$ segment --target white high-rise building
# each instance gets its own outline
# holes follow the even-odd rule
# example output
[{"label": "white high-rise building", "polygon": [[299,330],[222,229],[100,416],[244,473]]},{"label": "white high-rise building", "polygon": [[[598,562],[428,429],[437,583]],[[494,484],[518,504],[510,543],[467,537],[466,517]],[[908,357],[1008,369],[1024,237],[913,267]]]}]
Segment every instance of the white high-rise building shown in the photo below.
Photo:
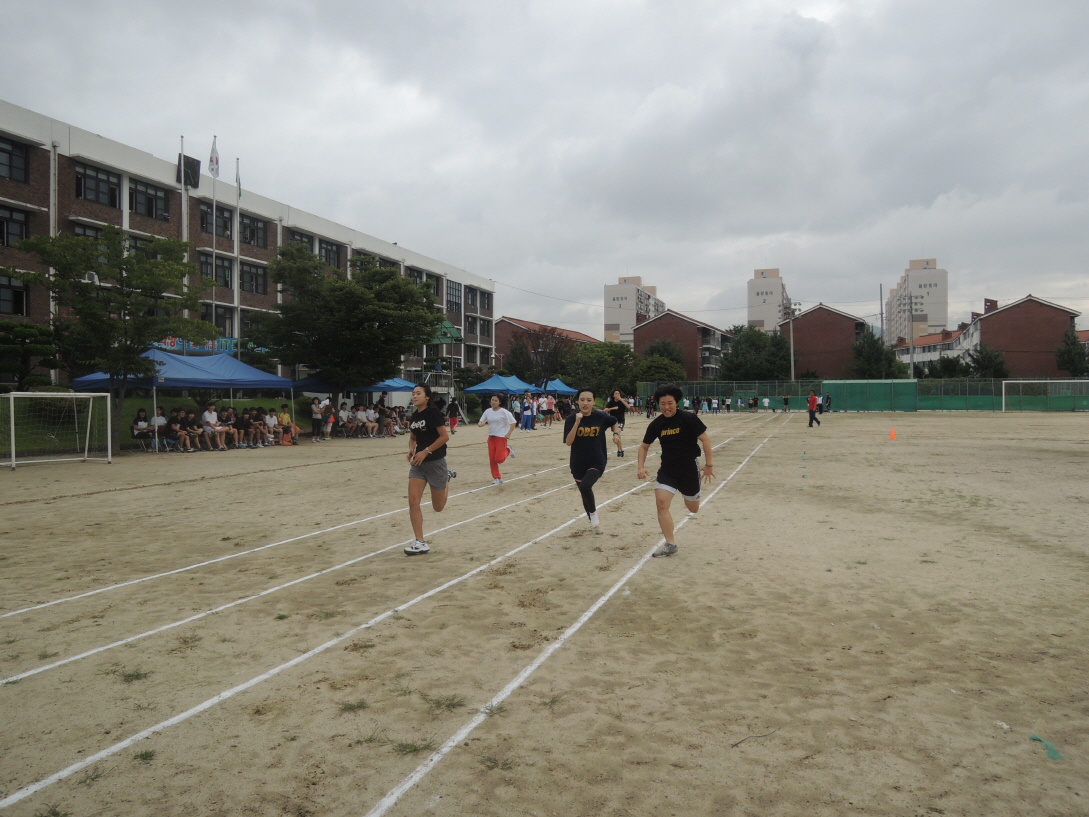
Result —
[{"label": "white high-rise building", "polygon": [[778,268],[755,270],[753,278],[748,281],[748,292],[747,325],[765,331],[776,331],[779,323],[790,316],[791,302]]},{"label": "white high-rise building", "polygon": [[891,289],[885,304],[885,342],[891,345],[901,337],[910,340],[925,335],[939,333],[947,328],[948,316],[948,271],[937,268],[937,259],[912,259],[897,285]]},{"label": "white high-rise building", "polygon": [[636,325],[666,312],[666,304],[656,296],[656,287],[643,286],[641,277],[625,277],[618,278],[618,284],[604,286],[604,338],[606,342],[624,343],[634,346],[633,330]]}]

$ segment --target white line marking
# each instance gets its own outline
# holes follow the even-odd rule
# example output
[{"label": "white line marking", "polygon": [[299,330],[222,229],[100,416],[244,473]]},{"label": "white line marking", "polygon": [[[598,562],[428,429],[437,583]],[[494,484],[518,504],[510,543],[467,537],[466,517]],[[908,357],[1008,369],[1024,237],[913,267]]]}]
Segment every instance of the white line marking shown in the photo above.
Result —
[{"label": "white line marking", "polygon": [[[321,653],[366,629],[370,628],[391,616],[466,580],[583,519],[585,514],[580,514],[559,526],[464,574],[417,596],[408,602],[388,610],[365,623],[293,659],[213,697],[185,711],[131,736],[28,786],[22,788],[0,801],[0,808],[5,808],[61,780],[142,740],[188,719]],[[649,480],[600,503],[600,508],[652,484]],[[730,442],[734,437],[721,442],[716,448]]]},{"label": "white line marking", "polygon": [[[250,596],[239,599],[175,622],[169,623],[145,632],[98,647],[0,680],[0,685],[8,684],[100,653],[198,620],[306,581],[349,566],[405,545],[413,540],[408,539],[367,554],[265,590]],[[573,487],[569,484],[505,505],[464,520],[431,531],[428,536],[443,532],[564,489]],[[617,466],[612,470],[634,464],[634,461]],[[724,445],[736,438],[732,437],[718,444]],[[518,477],[511,480],[520,479],[525,477]]]},{"label": "white line marking", "polygon": [[[665,542],[663,537],[617,582],[536,658],[531,664],[526,667],[468,722],[367,813],[365,817],[381,817],[413,786],[417,783],[452,750],[463,742],[470,733],[488,717],[486,710],[490,707],[499,705],[526,681],[533,672],[537,669],[568,640],[622,587],[645,565],[656,548]],[[746,465],[760,448],[771,438],[769,434],[706,499],[707,503]],[[675,528],[680,529],[695,515],[690,513]]]},{"label": "white line marking", "polygon": [[[48,602],[26,607],[13,611],[0,614],[0,619],[84,598],[148,581],[181,573],[304,539],[338,530],[398,513],[405,513],[408,509],[404,507],[294,537],[255,548],[226,555],[184,567],[135,579]],[[508,483],[562,468],[567,466],[563,465],[509,479]],[[450,499],[497,487],[490,484],[453,495]]]}]

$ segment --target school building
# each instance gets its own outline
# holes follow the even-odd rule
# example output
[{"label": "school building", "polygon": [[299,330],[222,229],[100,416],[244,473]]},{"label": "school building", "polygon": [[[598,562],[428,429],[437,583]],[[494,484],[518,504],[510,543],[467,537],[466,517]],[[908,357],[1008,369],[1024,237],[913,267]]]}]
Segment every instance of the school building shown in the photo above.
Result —
[{"label": "school building", "polygon": [[[20,240],[37,235],[71,234],[94,237],[108,224],[124,230],[135,250],[146,238],[163,237],[191,241],[200,270],[215,282],[201,297],[200,318],[216,325],[224,336],[206,351],[233,352],[245,337],[254,313],[271,311],[289,295],[269,281],[267,268],[285,242],[302,243],[330,267],[350,274],[350,259],[369,255],[430,289],[446,319],[443,332],[431,343],[404,359],[402,375],[410,379],[423,367],[423,358],[446,358],[448,370],[465,364],[490,364],[493,360],[494,283],[489,279],[235,185],[234,167],[223,167],[224,180],[201,174],[192,159],[184,164],[197,172],[183,186],[179,160],[163,158],[0,100],[0,266],[15,268],[15,274],[0,276],[0,319],[48,325],[53,309],[48,292],[24,284],[19,271],[46,271],[35,257],[14,248]],[[186,146],[186,152],[206,155],[210,145]],[[286,366],[283,376],[295,376]]]}]

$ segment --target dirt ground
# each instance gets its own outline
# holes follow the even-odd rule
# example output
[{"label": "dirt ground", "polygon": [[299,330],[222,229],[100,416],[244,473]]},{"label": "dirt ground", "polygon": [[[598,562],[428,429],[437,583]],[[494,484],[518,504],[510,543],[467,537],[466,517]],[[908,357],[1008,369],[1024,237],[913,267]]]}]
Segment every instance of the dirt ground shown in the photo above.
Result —
[{"label": "dirt ground", "polygon": [[[517,433],[501,486],[490,486],[483,428],[459,428],[447,460],[458,471],[445,512],[424,511],[432,554],[407,558],[405,440],[351,440],[242,452],[123,456],[113,464],[32,465],[0,473],[0,675],[0,808],[4,815],[367,815],[1089,815],[1089,506],[1086,415],[832,414],[809,430],[804,413],[710,416],[717,478],[702,509],[678,534],[680,553],[667,559],[645,559],[659,539],[650,487],[635,480],[635,454],[646,420],[629,423],[625,459],[613,459],[597,490],[604,535],[591,535],[570,479],[559,429]],[[536,671],[511,685],[538,658]]]}]

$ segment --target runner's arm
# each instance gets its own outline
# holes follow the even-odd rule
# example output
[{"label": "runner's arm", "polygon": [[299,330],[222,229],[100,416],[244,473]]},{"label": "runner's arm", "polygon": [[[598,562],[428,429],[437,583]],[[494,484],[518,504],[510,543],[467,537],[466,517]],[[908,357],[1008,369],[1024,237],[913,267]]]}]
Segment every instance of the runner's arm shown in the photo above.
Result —
[{"label": "runner's arm", "polygon": [[645,462],[650,446],[644,442],[639,447],[637,458],[637,479],[646,479],[647,473],[645,466]]}]

